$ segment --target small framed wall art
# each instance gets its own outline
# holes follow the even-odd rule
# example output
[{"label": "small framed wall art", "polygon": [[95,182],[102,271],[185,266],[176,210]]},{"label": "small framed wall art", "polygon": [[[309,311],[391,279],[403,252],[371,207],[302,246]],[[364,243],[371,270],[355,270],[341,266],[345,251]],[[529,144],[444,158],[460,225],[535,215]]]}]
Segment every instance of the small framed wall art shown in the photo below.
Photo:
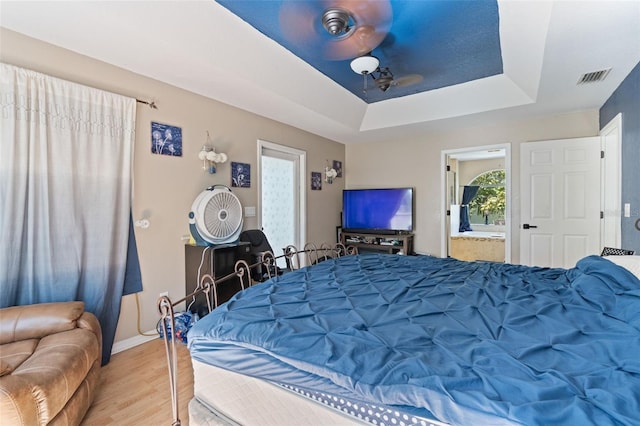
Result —
[{"label": "small framed wall art", "polygon": [[322,173],[320,172],[311,172],[311,189],[314,190],[321,190],[322,188]]},{"label": "small framed wall art", "polygon": [[155,122],[151,122],[151,152],[155,154],[174,156],[182,156],[182,129],[179,127]]},{"label": "small framed wall art", "polygon": [[335,169],[337,173],[336,177],[341,177],[343,176],[343,172],[342,161],[337,160],[333,160],[332,164],[334,171]]},{"label": "small framed wall art", "polygon": [[249,188],[251,185],[250,164],[247,163],[231,162],[232,183],[232,187],[236,187]]}]

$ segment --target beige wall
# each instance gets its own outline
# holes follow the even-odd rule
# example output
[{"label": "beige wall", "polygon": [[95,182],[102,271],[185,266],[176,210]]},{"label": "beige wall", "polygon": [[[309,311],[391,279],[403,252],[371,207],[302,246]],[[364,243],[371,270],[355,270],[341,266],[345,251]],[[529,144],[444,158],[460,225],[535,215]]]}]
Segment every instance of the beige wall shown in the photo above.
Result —
[{"label": "beige wall", "polygon": [[441,180],[441,150],[511,143],[512,189],[511,231],[512,235],[511,256],[512,263],[519,263],[519,184],[520,142],[591,136],[598,135],[598,110],[592,110],[550,117],[456,129],[451,131],[426,134],[421,138],[406,140],[393,140],[393,150],[388,150],[387,143],[346,145],[346,188],[412,186],[416,188],[415,203],[415,251],[440,256],[441,248],[441,222],[442,188],[444,184]]},{"label": "beige wall", "polygon": [[[327,160],[343,160],[345,179],[335,179],[333,186],[323,183],[322,191],[307,191],[307,241],[333,241],[341,207],[341,191],[345,182],[348,188],[410,186],[416,187],[416,252],[439,255],[441,232],[441,150],[510,143],[512,152],[512,262],[519,262],[519,144],[528,141],[598,135],[598,111],[594,110],[558,116],[429,133],[420,138],[393,141],[392,152],[385,143],[343,145],[130,72],[29,38],[0,28],[0,57],[1,61],[110,91],[157,102],[159,109],[153,110],[141,105],[138,109],[134,177],[134,217],[149,217],[152,226],[148,230],[136,229],[144,286],[140,298],[142,331],[154,328],[158,317],[155,303],[159,292],[168,291],[174,298],[184,295],[184,236],[188,234],[187,214],[196,195],[211,184],[230,184],[230,167],[228,163],[221,166],[215,176],[202,172],[197,156],[209,130],[217,148],[229,155],[230,160],[251,163],[254,183],[257,158],[256,140],[261,139],[307,151],[307,171],[322,171]],[[175,158],[150,154],[150,121],[156,121],[183,127],[183,157]],[[126,296],[115,341],[126,339],[137,335],[135,297]],[[251,188],[233,190],[244,206],[257,205],[256,185]],[[256,227],[257,219],[248,218],[244,228]]]},{"label": "beige wall", "polygon": [[[258,138],[307,151],[307,172],[323,171],[327,160],[345,161],[344,145],[200,96],[160,82],[0,28],[0,61],[98,88],[145,100],[155,100],[159,109],[155,110],[138,104],[134,172],[134,220],[146,216],[152,225],[147,229],[135,229],[142,271],[144,290],[139,296],[141,311],[141,331],[153,330],[158,319],[156,300],[160,292],[167,291],[176,299],[184,296],[184,245],[183,236],[188,235],[188,213],[195,196],[211,184],[224,184],[230,186],[230,162],[219,166],[218,173],[213,175],[203,172],[197,154],[205,142],[208,129],[217,149],[228,154],[229,160],[250,163],[252,167],[252,188],[236,188],[232,191],[238,196],[243,206],[257,206],[256,175]],[[307,191],[307,240],[317,242],[334,242],[341,209],[341,193],[345,179],[337,178],[332,185],[324,183],[321,191]],[[151,120],[181,127],[183,132],[183,157],[172,157],[150,154],[150,124]],[[137,314],[134,296],[126,296],[123,301],[122,309],[115,342],[137,336]],[[244,229],[257,227],[257,218],[246,218]],[[309,175],[304,186],[309,189]]]}]

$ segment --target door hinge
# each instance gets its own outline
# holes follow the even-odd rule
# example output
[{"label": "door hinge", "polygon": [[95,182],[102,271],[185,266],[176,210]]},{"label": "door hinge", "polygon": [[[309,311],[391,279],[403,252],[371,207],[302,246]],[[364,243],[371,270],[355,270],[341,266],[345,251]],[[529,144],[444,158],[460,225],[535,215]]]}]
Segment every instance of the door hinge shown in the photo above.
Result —
[{"label": "door hinge", "polygon": [[604,219],[604,212],[602,211],[600,211],[600,219]]},{"label": "door hinge", "polygon": [[600,157],[601,159],[605,158],[605,151],[603,150],[602,149],[600,153]]},{"label": "door hinge", "polygon": [[446,213],[447,216],[451,216],[451,211],[449,210],[447,210]]},{"label": "door hinge", "polygon": [[446,165],[446,170],[447,172],[451,171],[451,169],[450,165]]}]

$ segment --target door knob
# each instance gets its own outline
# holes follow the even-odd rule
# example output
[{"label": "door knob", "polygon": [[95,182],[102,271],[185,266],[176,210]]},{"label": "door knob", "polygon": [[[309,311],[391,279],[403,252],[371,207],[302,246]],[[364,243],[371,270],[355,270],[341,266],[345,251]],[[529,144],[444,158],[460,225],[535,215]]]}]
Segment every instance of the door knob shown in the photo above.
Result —
[{"label": "door knob", "polygon": [[537,226],[528,224],[524,224],[523,223],[522,228],[525,229],[537,228]]}]

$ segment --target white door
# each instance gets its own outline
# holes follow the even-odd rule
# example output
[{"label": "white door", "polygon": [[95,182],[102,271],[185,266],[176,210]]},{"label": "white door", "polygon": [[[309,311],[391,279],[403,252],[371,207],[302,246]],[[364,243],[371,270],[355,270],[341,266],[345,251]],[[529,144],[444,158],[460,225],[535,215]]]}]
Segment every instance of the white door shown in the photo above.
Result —
[{"label": "white door", "polygon": [[621,247],[621,214],[620,210],[621,204],[621,148],[622,114],[619,114],[601,130],[600,135],[602,139],[602,149],[604,156],[601,169],[602,173],[601,188],[603,188],[601,196],[601,204],[603,213],[603,217],[601,229],[601,247]]},{"label": "white door", "polygon": [[[275,257],[282,256],[284,247],[291,245],[302,248],[303,232],[302,198],[301,189],[305,187],[300,183],[303,165],[301,159],[305,157],[300,151],[270,143],[260,141],[260,225],[274,251]],[[278,259],[278,266],[286,267],[284,259]]]},{"label": "white door", "polygon": [[546,141],[521,144],[521,204],[520,251],[521,263],[528,265],[569,268],[575,266],[576,261],[588,255],[600,253],[600,137]]}]

